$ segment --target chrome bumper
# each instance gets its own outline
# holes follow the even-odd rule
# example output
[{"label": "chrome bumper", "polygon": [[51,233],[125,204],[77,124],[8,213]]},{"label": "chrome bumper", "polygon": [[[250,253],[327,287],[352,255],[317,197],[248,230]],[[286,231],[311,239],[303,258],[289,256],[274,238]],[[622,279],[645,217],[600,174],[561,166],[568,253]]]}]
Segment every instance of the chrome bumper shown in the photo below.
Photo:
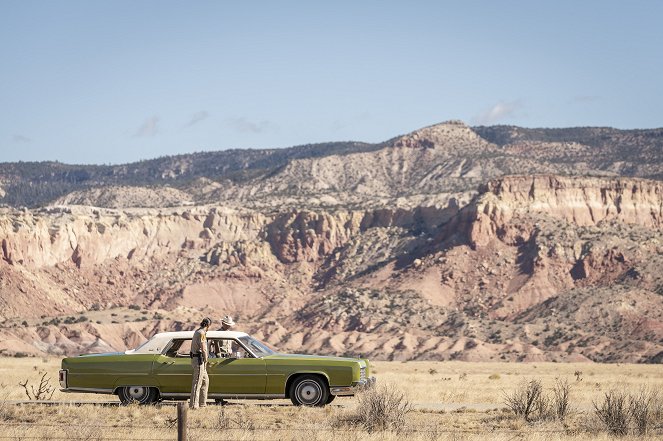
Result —
[{"label": "chrome bumper", "polygon": [[373,376],[367,379],[352,383],[352,386],[332,387],[330,389],[330,394],[337,396],[352,396],[362,389],[373,386],[376,382],[376,378]]}]

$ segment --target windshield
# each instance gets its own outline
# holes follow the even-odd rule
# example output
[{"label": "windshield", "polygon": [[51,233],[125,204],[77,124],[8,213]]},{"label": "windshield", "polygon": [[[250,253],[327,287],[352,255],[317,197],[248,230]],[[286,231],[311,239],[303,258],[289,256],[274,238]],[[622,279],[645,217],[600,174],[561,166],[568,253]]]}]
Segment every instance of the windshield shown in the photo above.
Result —
[{"label": "windshield", "polygon": [[249,336],[243,336],[239,338],[240,342],[246,346],[256,357],[261,357],[271,355],[276,352],[271,349],[265,344]]}]

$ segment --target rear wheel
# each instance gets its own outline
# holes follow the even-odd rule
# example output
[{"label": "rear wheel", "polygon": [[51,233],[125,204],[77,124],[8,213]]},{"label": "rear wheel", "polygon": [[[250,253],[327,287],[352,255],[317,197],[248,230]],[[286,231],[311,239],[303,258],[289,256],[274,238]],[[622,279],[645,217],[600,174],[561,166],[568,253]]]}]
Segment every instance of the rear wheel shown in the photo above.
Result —
[{"label": "rear wheel", "polygon": [[328,402],[330,394],[327,384],[320,377],[313,375],[303,375],[295,380],[291,385],[289,395],[291,400],[294,405],[298,406],[302,405],[307,406],[324,406]]},{"label": "rear wheel", "polygon": [[158,401],[159,395],[158,390],[152,387],[138,386],[128,386],[122,387],[118,390],[118,396],[123,405],[134,403],[143,404],[152,404]]},{"label": "rear wheel", "polygon": [[328,399],[327,398],[326,404],[330,404],[336,397],[337,396],[330,393]]}]

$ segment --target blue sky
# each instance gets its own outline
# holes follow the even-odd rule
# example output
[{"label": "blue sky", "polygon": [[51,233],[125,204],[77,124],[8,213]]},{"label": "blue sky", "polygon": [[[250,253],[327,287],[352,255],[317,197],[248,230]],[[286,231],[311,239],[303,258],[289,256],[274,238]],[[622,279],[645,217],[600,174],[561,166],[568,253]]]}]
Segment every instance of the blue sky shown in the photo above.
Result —
[{"label": "blue sky", "polygon": [[660,128],[663,111],[663,2],[653,1],[432,1],[167,1],[27,1],[1,0],[0,9],[0,161],[56,160],[72,163],[120,163],[194,151],[236,148],[271,148],[321,142],[351,140],[377,142],[447,119],[461,119],[472,125],[512,124],[530,127],[605,126],[624,128]]}]

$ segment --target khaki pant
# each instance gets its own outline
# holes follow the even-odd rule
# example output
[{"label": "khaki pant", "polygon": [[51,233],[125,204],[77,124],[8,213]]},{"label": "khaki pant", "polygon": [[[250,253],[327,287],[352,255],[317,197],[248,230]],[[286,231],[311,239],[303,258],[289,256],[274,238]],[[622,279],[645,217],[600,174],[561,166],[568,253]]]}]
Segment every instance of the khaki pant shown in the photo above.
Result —
[{"label": "khaki pant", "polygon": [[207,399],[209,383],[208,375],[206,369],[206,362],[199,366],[198,358],[192,358],[191,362],[193,370],[192,387],[190,399],[190,408],[197,408],[200,406],[205,406]]}]

